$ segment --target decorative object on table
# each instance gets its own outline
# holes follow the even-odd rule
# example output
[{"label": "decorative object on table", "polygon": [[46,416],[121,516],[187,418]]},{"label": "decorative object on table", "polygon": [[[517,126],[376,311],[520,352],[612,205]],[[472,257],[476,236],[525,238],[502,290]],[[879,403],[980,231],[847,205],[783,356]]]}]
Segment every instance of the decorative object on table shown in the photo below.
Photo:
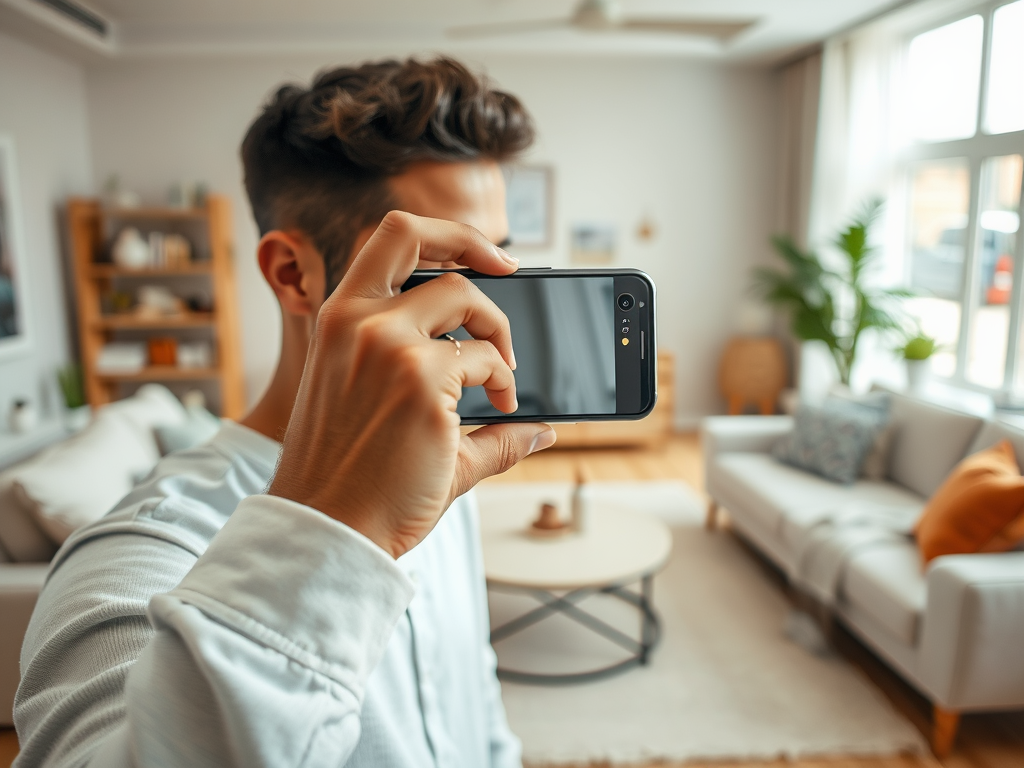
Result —
[{"label": "decorative object on table", "polygon": [[139,287],[137,292],[138,300],[135,310],[136,314],[142,317],[150,317],[181,314],[184,310],[185,306],[183,301],[172,293],[167,287],[159,285],[144,285]]},{"label": "decorative object on table", "polygon": [[527,535],[535,537],[544,538],[559,537],[574,530],[571,523],[561,519],[557,506],[549,502],[543,502],[540,506],[538,516],[526,530]]},{"label": "decorative object on table", "polygon": [[114,243],[112,253],[114,263],[121,268],[136,270],[148,268],[153,266],[151,250],[151,244],[147,242],[136,227],[126,227],[118,235]]},{"label": "decorative object on table", "polygon": [[780,343],[776,339],[768,337],[737,337],[729,341],[723,354],[719,370],[720,389],[728,404],[729,415],[740,415],[748,404],[755,404],[763,415],[774,415],[779,396],[787,382],[787,370],[785,356]]},{"label": "decorative object on table", "polygon": [[17,185],[17,175],[13,140],[8,136],[0,134],[0,360],[26,353],[29,349],[30,333],[28,323],[29,314],[26,304],[29,293],[25,282],[27,253],[22,234],[22,216]]},{"label": "decorative object on table", "polygon": [[615,226],[607,223],[580,223],[573,226],[571,236],[571,258],[574,263],[583,264],[609,264],[615,261],[617,236]]},{"label": "decorative object on table", "polygon": [[[97,199],[71,198],[67,204],[68,230],[72,256],[78,336],[87,401],[95,407],[129,396],[139,379],[180,382],[180,386],[201,386],[208,392],[217,414],[229,418],[241,418],[246,406],[242,366],[233,251],[233,219],[229,200],[223,195],[207,194],[204,207],[171,208],[147,207],[131,210],[103,207]],[[139,339],[144,334],[177,335],[180,328],[182,341],[206,341],[214,352],[210,366],[190,368],[160,366],[141,371],[134,364],[125,368],[123,357],[114,356],[121,370],[101,370],[98,363],[106,343]],[[126,225],[138,228],[143,233],[164,232],[165,262],[168,240],[172,234],[186,238],[192,256],[187,263],[169,265],[142,273],[130,273],[104,260],[104,233],[118,234]],[[113,290],[130,292],[140,305],[138,312],[124,315],[103,314]],[[179,297],[200,298],[195,311],[204,312],[215,307],[217,311],[201,315],[188,312]],[[140,357],[144,368],[148,353],[143,343]]]},{"label": "decorative object on table", "polygon": [[793,335],[803,341],[818,340],[824,342],[837,368],[841,382],[849,385],[863,331],[870,329],[884,332],[900,330],[898,301],[913,294],[904,289],[873,287],[867,278],[878,258],[878,250],[869,244],[870,229],[880,210],[881,202],[876,200],[869,203],[837,237],[833,244],[842,258],[842,265],[835,270],[828,267],[815,252],[801,250],[788,235],[773,237],[772,242],[779,256],[786,262],[788,269],[759,268],[754,271],[755,289],[771,304],[790,312]]},{"label": "decorative object on table", "polygon": [[931,381],[931,358],[938,348],[937,341],[933,338],[920,333],[911,337],[897,350],[902,356],[905,361],[909,391],[918,394],[922,394],[926,392]]},{"label": "decorative object on table", "polygon": [[32,403],[26,399],[19,398],[14,400],[10,408],[8,415],[8,424],[10,431],[16,434],[26,434],[32,431],[36,426],[38,422],[38,415],[36,410]]},{"label": "decorative object on table", "polygon": [[177,366],[183,369],[207,369],[213,366],[213,357],[211,343],[203,341],[182,342],[178,345],[177,354]]},{"label": "decorative object on table", "polygon": [[509,240],[513,247],[550,247],[552,243],[552,229],[553,169],[548,166],[515,165],[504,168],[506,179],[506,209],[509,227]]},{"label": "decorative object on table", "polygon": [[101,374],[131,374],[138,373],[146,366],[148,359],[146,344],[141,342],[107,342],[99,351],[95,364],[96,371]]},{"label": "decorative object on table", "polygon": [[57,370],[57,379],[63,397],[65,409],[63,415],[63,422],[67,430],[71,432],[80,432],[91,420],[91,407],[86,403],[81,366],[74,363],[70,363]]},{"label": "decorative object on table", "polygon": [[571,512],[571,526],[573,530],[579,533],[585,532],[587,525],[588,500],[586,487],[589,480],[589,474],[585,466],[581,463],[576,467],[575,482],[570,506]]},{"label": "decorative object on table", "polygon": [[172,337],[150,337],[147,342],[149,362],[151,365],[172,366],[177,365],[177,340]]}]

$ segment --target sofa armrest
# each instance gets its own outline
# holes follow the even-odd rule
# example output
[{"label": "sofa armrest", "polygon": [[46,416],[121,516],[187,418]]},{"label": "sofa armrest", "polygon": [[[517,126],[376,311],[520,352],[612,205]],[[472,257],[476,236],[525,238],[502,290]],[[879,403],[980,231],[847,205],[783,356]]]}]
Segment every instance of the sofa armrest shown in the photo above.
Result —
[{"label": "sofa armrest", "polygon": [[1024,706],[1024,603],[1024,553],[1013,553],[946,556],[935,559],[927,575],[927,603],[922,629],[922,677],[941,706],[955,710],[1015,708]]},{"label": "sofa armrest", "polygon": [[793,418],[789,416],[718,416],[705,418],[701,424],[701,441],[705,463],[718,453],[731,452],[749,452],[768,453],[779,439],[789,434],[793,428]]},{"label": "sofa armrest", "polygon": [[0,727],[13,726],[13,705],[16,690],[20,680],[20,656],[22,643],[39,594],[45,581],[49,568],[49,563],[0,563],[0,663]]}]

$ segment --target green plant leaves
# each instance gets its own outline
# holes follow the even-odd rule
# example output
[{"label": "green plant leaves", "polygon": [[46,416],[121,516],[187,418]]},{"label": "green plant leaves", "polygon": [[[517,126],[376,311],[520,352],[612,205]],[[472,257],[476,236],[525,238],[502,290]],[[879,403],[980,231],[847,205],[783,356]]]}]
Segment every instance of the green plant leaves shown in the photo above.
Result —
[{"label": "green plant leaves", "polygon": [[863,209],[835,239],[833,243],[845,259],[840,271],[828,269],[814,251],[802,251],[789,236],[779,235],[772,238],[772,245],[785,264],[786,269],[760,268],[753,270],[754,288],[768,303],[790,312],[792,333],[801,340],[819,340],[826,344],[835,361],[843,383],[847,385],[855,361],[860,337],[864,330],[891,331],[901,329],[903,316],[898,302],[914,294],[904,289],[870,287],[863,279],[866,271],[878,254],[870,244],[870,230],[881,210],[881,201],[876,199],[868,202]]}]

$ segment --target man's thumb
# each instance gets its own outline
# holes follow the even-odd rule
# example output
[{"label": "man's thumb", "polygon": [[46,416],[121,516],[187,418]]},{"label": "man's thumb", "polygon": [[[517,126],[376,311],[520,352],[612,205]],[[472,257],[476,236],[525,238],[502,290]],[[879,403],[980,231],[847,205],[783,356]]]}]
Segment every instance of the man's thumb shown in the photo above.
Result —
[{"label": "man's thumb", "polygon": [[550,447],[556,442],[556,432],[547,424],[528,423],[524,424],[498,424],[485,426],[462,437],[463,444],[456,476],[457,491],[456,496],[466,492],[482,479],[505,472],[528,455]]}]

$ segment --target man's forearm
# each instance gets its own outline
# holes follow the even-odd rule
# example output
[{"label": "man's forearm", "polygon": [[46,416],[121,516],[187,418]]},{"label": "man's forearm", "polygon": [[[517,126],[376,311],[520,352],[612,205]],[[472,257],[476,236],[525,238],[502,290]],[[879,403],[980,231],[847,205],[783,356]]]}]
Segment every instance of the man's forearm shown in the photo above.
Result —
[{"label": "man's forearm", "polygon": [[[122,718],[110,718],[85,709],[82,716],[103,724],[101,733],[83,727],[80,743],[65,743],[60,750],[28,749],[19,765],[83,764],[108,767],[142,765],[184,766],[341,765],[358,742],[360,709],[366,684],[414,590],[394,561],[362,536],[311,509],[276,498],[259,496],[246,499],[176,589],[151,599],[148,616],[156,632],[126,677]],[[95,697],[98,708],[109,710],[110,702],[104,694],[105,678],[117,674],[97,658],[95,671],[81,687],[67,692],[69,698]],[[51,710],[57,712],[67,703],[59,700]]]}]

